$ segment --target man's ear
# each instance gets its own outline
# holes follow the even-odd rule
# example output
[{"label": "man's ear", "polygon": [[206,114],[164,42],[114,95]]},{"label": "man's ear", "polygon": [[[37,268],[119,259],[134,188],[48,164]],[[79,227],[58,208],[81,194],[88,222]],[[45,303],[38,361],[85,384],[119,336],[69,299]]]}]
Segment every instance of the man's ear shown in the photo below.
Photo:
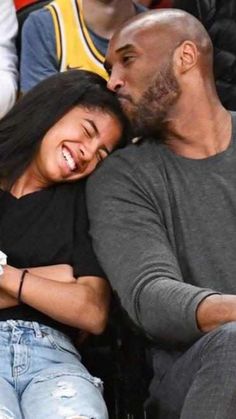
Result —
[{"label": "man's ear", "polygon": [[176,49],[174,53],[173,60],[177,70],[181,73],[185,73],[186,72],[196,65],[197,62],[199,57],[199,51],[195,43],[191,41],[187,40],[186,40],[178,47]]}]

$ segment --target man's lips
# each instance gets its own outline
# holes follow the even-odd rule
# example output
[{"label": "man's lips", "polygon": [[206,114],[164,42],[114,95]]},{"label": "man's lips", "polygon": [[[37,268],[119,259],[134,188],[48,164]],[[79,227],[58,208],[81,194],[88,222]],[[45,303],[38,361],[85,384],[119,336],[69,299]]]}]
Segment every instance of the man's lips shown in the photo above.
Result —
[{"label": "man's lips", "polygon": [[117,96],[118,100],[122,102],[123,101],[128,101],[132,103],[132,99],[129,95],[117,94]]}]

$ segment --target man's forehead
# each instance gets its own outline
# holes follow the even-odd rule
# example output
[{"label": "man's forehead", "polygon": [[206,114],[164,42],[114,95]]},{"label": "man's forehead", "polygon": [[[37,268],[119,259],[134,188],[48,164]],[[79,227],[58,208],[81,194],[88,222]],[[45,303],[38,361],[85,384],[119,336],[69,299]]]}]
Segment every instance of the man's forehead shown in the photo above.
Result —
[{"label": "man's forehead", "polygon": [[144,44],[148,42],[150,36],[151,38],[153,30],[153,28],[151,27],[147,28],[128,27],[124,27],[126,28],[121,29],[112,39],[110,43],[108,52],[111,54],[121,52],[127,49],[135,48],[140,46],[140,47]]},{"label": "man's forehead", "polygon": [[178,28],[183,26],[183,18],[186,17],[186,13],[176,9],[157,9],[159,10],[145,12],[140,14],[126,22],[115,33],[110,41],[109,52],[113,54],[115,52],[126,46],[145,46],[145,49],[150,44],[155,48],[159,40],[160,40],[159,44],[162,45],[162,42],[166,43],[170,41],[173,43],[179,31]]}]

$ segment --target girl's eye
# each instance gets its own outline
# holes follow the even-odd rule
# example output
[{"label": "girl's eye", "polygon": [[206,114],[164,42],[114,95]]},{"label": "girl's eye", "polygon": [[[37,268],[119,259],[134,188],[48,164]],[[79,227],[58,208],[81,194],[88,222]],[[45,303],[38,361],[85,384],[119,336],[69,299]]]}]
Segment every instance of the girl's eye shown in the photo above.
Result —
[{"label": "girl's eye", "polygon": [[102,149],[98,150],[97,154],[97,158],[98,162],[102,162],[107,156],[108,155],[106,151]]},{"label": "girl's eye", "polygon": [[86,128],[88,127],[83,126],[83,130],[85,134],[88,138],[92,138],[92,133]]}]

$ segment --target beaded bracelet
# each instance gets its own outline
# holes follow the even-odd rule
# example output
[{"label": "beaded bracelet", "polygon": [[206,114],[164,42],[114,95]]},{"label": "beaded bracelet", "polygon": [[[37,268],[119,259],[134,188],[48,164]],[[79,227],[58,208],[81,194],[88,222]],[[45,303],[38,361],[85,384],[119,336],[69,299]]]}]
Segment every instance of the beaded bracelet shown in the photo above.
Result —
[{"label": "beaded bracelet", "polygon": [[17,299],[19,303],[23,302],[21,300],[22,289],[25,277],[25,276],[28,272],[27,268],[26,270],[25,268],[22,272],[20,280],[20,283],[18,293]]}]

